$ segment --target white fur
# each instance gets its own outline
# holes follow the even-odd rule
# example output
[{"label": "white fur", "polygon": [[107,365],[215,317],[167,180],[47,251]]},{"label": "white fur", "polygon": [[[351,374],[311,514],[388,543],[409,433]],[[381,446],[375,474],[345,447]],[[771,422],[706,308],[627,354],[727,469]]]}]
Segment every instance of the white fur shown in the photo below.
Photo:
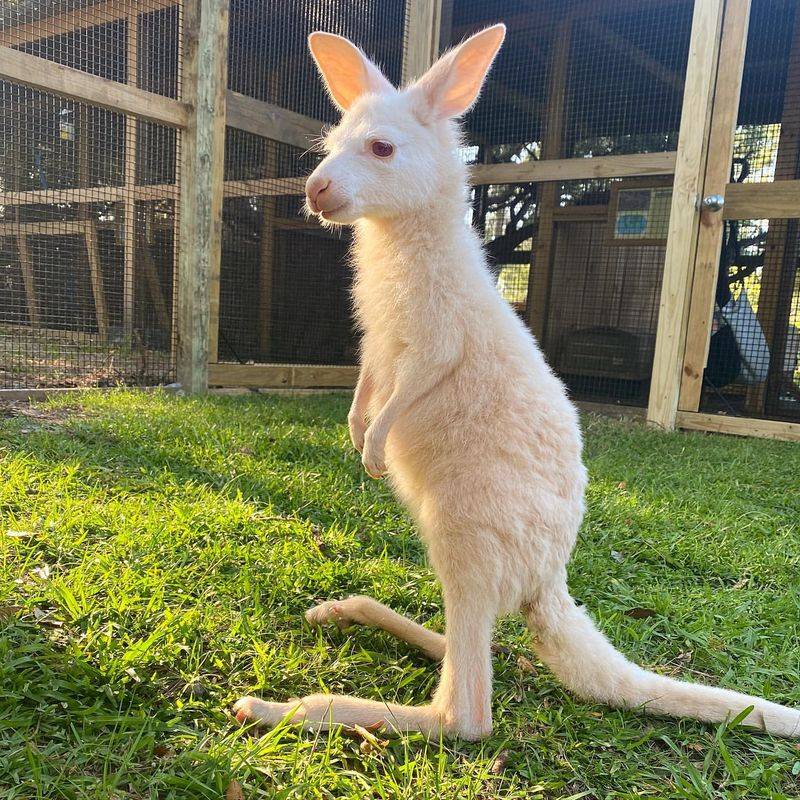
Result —
[{"label": "white fur", "polygon": [[[349,418],[352,439],[370,475],[385,473],[414,516],[443,589],[446,618],[446,640],[365,597],[329,602],[308,611],[308,621],[381,626],[443,661],[442,678],[431,705],[411,707],[330,695],[315,695],[283,704],[244,697],[236,706],[238,717],[274,724],[287,715],[304,725],[356,724],[478,739],[491,731],[490,635],[496,615],[523,611],[534,634],[537,654],[570,689],[583,698],[658,713],[721,722],[753,706],[743,723],[782,736],[800,736],[800,712],[736,692],[672,680],[640,669],[615,650],[568,594],[565,569],[582,520],[587,477],[582,461],[578,416],[563,387],[547,365],[533,337],[494,288],[480,240],[468,226],[466,171],[457,155],[458,129],[450,119],[472,105],[505,33],[501,25],[482,32],[439,61],[419,82],[400,92],[375,80],[374,65],[353,60],[354,46],[336,37],[314,52],[327,80],[336,72],[351,94],[358,80],[362,89],[326,140],[328,154],[308,182],[328,186],[345,205],[326,216],[327,222],[355,224],[355,306],[363,333],[361,374]],[[396,150],[390,159],[375,158],[368,147],[374,139],[391,142]]]}]

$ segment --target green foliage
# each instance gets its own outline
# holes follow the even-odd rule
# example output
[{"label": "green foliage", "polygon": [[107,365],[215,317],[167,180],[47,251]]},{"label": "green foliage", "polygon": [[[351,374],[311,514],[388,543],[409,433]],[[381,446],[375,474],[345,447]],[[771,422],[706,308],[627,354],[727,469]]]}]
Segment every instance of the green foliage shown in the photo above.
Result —
[{"label": "green foliage", "polygon": [[[517,619],[502,620],[497,629],[495,735],[483,744],[428,744],[413,736],[371,748],[346,735],[316,736],[283,728],[259,737],[240,729],[227,713],[232,702],[245,691],[281,699],[316,690],[342,691],[403,702],[424,702],[433,689],[437,669],[412,650],[376,630],[312,631],[302,621],[303,610],[316,600],[362,591],[441,630],[440,595],[412,526],[383,483],[366,480],[346,438],[344,397],[181,399],[158,393],[116,393],[60,399],[0,422],[0,795],[4,798],[222,798],[232,779],[241,782],[244,798],[775,798],[797,797],[800,754],[793,745],[729,727],[648,718],[575,701],[539,666],[531,673],[528,634]],[[571,571],[572,588],[619,647],[643,664],[798,704],[800,539],[798,535],[800,451],[796,445],[698,435],[654,433],[634,424],[586,418],[586,440],[590,469],[589,512]]]}]

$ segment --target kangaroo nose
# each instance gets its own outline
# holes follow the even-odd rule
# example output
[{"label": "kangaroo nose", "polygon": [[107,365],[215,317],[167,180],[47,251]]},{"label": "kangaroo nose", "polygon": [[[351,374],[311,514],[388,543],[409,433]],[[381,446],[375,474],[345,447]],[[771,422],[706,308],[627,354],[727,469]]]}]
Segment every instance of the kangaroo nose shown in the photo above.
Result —
[{"label": "kangaroo nose", "polygon": [[330,179],[323,176],[312,176],[306,184],[306,194],[310,207],[315,213],[319,213],[324,205],[324,198],[319,197],[328,190],[331,184]]}]

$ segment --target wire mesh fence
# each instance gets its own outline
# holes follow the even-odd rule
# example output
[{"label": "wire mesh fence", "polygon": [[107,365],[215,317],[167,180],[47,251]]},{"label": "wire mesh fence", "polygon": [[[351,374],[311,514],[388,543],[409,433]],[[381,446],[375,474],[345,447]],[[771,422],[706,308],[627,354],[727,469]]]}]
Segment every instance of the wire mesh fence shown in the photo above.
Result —
[{"label": "wire mesh fence", "polygon": [[[5,81],[0,83],[0,276],[4,291],[0,293],[0,388],[20,388],[163,383],[173,380],[173,306],[176,253],[178,132],[160,125]],[[50,1],[6,5],[0,14],[0,44],[65,66],[170,97],[177,97],[179,81],[178,34],[179,5],[153,0],[97,4]]]}]

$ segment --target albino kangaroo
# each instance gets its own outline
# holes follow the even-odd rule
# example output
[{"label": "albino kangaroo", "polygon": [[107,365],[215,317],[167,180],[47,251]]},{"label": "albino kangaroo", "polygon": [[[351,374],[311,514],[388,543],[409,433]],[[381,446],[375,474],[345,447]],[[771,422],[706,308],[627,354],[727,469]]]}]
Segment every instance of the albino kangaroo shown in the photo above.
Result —
[{"label": "albino kangaroo", "polygon": [[461,139],[455,120],[472,106],[506,33],[498,24],[478,33],[444,56],[417,83],[397,91],[357,47],[341,37],[317,31],[308,44],[343,120],[324,137],[327,155],[306,182],[308,208],[329,225],[355,225],[355,304],[363,335],[361,372],[348,420],[352,439],[370,476],[386,474],[414,516],[443,589],[447,635],[435,634],[365,596],[324,603],[306,612],[310,623],[355,623],[381,627],[443,662],[441,681],[430,705],[405,706],[323,693],[279,704],[245,696],[234,706],[238,718],[273,725],[285,717],[311,728],[342,724],[477,739],[492,732],[490,639],[496,616],[523,610],[533,634],[537,655],[577,696],[618,706],[714,722],[723,721],[752,706],[744,724],[781,736],[800,736],[800,711],[736,692],[673,680],[641,669],[615,650],[568,594],[565,569],[582,520],[587,477],[582,461],[578,415],[531,335],[494,287],[479,238],[467,223],[467,174],[456,151]]}]

